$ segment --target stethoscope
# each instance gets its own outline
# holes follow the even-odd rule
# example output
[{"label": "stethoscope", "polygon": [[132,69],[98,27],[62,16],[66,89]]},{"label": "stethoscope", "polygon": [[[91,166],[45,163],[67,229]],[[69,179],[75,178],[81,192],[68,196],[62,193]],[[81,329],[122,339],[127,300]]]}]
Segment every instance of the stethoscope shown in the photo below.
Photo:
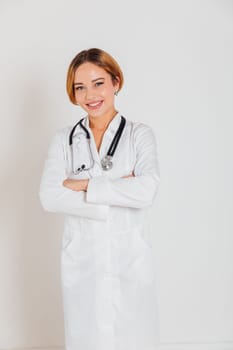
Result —
[{"label": "stethoscope", "polygon": [[[83,118],[77,122],[72,129],[69,136],[69,145],[71,149],[72,165],[72,170],[73,174],[77,175],[78,174],[82,171],[86,171],[91,169],[92,168],[94,164],[94,160],[92,155],[90,143],[91,139],[90,134],[86,127],[82,124],[82,121],[86,118]],[[85,131],[88,144],[89,153],[92,159],[92,163],[88,169],[85,164],[83,164],[75,170],[74,163],[73,138],[73,135],[78,125]],[[106,171],[111,169],[113,167],[113,163],[112,159],[122,134],[124,128],[126,123],[126,119],[122,116],[121,117],[121,121],[119,126],[116,132],[109,148],[106,155],[101,161],[101,165],[102,169]]]}]

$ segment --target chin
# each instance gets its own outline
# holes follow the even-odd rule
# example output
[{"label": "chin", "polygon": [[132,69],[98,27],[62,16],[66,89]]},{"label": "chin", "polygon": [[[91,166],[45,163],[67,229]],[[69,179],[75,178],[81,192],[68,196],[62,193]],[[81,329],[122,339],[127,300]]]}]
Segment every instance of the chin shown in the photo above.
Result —
[{"label": "chin", "polygon": [[94,118],[96,118],[101,117],[107,114],[108,112],[108,110],[102,110],[100,111],[87,111],[87,112],[89,115],[90,116]]}]

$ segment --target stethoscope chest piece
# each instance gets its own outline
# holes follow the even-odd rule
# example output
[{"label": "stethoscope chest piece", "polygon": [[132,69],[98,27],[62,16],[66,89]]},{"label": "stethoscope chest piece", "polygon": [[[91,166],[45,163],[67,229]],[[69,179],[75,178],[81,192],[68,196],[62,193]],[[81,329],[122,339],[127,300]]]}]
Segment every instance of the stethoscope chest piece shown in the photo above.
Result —
[{"label": "stethoscope chest piece", "polygon": [[107,155],[101,160],[101,165],[103,170],[106,171],[112,169],[113,165],[112,158],[114,157]]},{"label": "stethoscope chest piece", "polygon": [[[76,123],[76,124],[71,131],[69,137],[69,146],[71,147],[72,159],[72,172],[76,175],[80,173],[82,171],[89,170],[93,167],[94,163],[93,157],[91,151],[90,145],[90,141],[91,139],[90,134],[86,127],[82,124],[83,119]],[[84,164],[83,164],[75,170],[74,163],[74,154],[72,146],[73,146],[73,135],[75,131],[75,130],[78,125],[84,130],[86,134],[86,138],[88,141],[89,148],[89,152],[91,155],[92,159],[92,163],[93,164],[88,167]],[[106,171],[112,169],[113,165],[112,159],[124,128],[126,123],[126,119],[122,116],[121,117],[121,121],[119,126],[116,132],[109,148],[107,152],[107,154],[101,161],[101,166],[104,171]]]}]

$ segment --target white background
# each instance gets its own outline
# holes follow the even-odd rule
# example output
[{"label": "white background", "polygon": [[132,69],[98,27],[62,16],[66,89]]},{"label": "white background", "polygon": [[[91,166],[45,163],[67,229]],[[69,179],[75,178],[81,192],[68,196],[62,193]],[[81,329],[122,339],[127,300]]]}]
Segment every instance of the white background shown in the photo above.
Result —
[{"label": "white background", "polygon": [[153,127],[157,138],[161,173],[160,190],[154,206],[151,225],[154,250],[158,273],[159,301],[162,349],[233,349],[233,256],[232,252],[233,214],[232,118],[233,106],[233,2],[228,0],[188,0],[168,1],[148,0],[138,1],[108,0],[88,1],[60,0],[0,1],[0,116],[1,120],[0,137],[1,185],[0,196],[0,349],[10,348],[59,347],[64,345],[63,321],[60,284],[60,251],[63,217],[43,212],[38,197],[39,182],[50,139],[57,129],[75,123],[84,113],[69,102],[65,89],[65,81],[68,66],[71,60],[79,51],[92,47],[98,47],[107,51],[117,59],[125,75],[125,85],[117,97],[116,106],[127,118],[144,122]]}]

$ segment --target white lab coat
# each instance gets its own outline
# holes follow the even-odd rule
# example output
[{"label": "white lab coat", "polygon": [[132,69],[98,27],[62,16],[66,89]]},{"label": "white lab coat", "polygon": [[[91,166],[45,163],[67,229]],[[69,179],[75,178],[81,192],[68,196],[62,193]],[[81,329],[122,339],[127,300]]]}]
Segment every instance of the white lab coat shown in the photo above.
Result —
[{"label": "white lab coat", "polygon": [[[121,112],[118,112],[109,125],[104,135],[99,154],[90,127],[87,115],[83,122],[91,135],[91,149],[95,166],[88,172],[83,172],[75,176],[71,174],[71,162],[68,135],[73,127],[67,127],[57,131],[50,144],[48,154],[41,180],[39,195],[44,210],[65,214],[64,230],[61,257],[61,280],[63,300],[66,350],[156,350],[158,346],[159,326],[154,262],[151,244],[145,235],[146,215],[155,198],[159,186],[160,178],[157,151],[157,143],[152,128],[143,123],[133,122],[126,118],[126,124],[113,158],[113,168],[107,172],[101,169],[100,161],[105,155],[120,123]],[[86,135],[79,125],[74,135],[75,161],[81,165],[88,157]],[[87,192],[70,190],[62,185],[63,180],[68,177],[77,179],[90,178]],[[120,178],[133,172],[136,177]]]}]

